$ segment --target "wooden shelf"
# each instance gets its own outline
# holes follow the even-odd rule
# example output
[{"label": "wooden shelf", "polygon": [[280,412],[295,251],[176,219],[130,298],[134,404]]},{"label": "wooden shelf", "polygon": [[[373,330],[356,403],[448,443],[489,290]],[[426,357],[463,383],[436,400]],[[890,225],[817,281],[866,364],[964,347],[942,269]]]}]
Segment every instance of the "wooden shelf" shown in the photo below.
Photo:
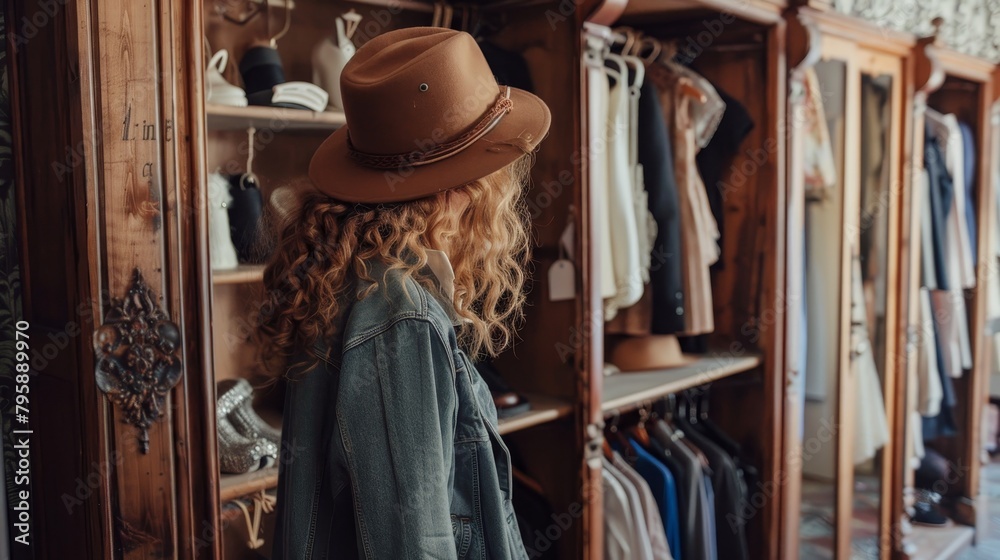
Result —
[{"label": "wooden shelf", "polygon": [[237,107],[210,104],[206,105],[208,130],[244,130],[252,126],[260,130],[269,129],[276,132],[287,130],[312,130],[333,131],[346,123],[344,112],[336,111],[315,112],[306,110],[259,106]]},{"label": "wooden shelf", "polygon": [[532,406],[532,410],[513,416],[499,419],[498,431],[501,435],[510,433],[565,417],[572,413],[572,406],[567,402],[561,401],[547,397],[535,395],[526,395]]},{"label": "wooden shelf", "polygon": [[405,11],[429,13],[433,12],[434,8],[434,2],[417,0],[348,0],[352,3],[362,4],[383,7],[394,7]]},{"label": "wooden shelf", "polygon": [[212,275],[213,284],[218,285],[255,283],[263,281],[264,265],[246,264],[241,264],[235,269],[213,270]]},{"label": "wooden shelf", "polygon": [[910,541],[917,547],[916,554],[910,557],[915,560],[950,560],[972,543],[974,532],[972,526],[956,525],[937,527],[918,525],[913,525],[913,531]]},{"label": "wooden shelf", "polygon": [[643,402],[655,400],[661,397],[716,380],[753,369],[761,364],[761,356],[751,355],[736,357],[723,354],[710,354],[698,357],[692,364],[670,369],[622,373],[605,377],[602,395],[602,411],[607,412],[631,408]]},{"label": "wooden shelf", "polygon": [[278,466],[268,468],[244,474],[235,475],[221,474],[220,479],[220,504],[247,496],[260,491],[277,487],[278,480]]},{"label": "wooden shelf", "polygon": [[[542,424],[560,418],[568,416],[572,413],[572,406],[567,402],[547,397],[535,395],[526,395],[532,405],[532,410],[507,418],[500,419],[498,428],[499,434],[507,434]],[[259,491],[276,488],[278,480],[278,466],[244,474],[236,475],[223,474],[220,478],[220,502],[224,503],[250,495]]]}]

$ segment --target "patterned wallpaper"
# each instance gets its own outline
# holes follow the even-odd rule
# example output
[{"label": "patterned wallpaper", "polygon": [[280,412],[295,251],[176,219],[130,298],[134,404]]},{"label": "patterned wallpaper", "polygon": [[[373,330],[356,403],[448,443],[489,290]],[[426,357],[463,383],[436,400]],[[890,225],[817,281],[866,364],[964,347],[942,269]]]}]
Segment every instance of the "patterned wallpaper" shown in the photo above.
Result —
[{"label": "patterned wallpaper", "polygon": [[944,19],[941,33],[944,43],[958,51],[1000,63],[1000,0],[832,0],[834,10],[871,21],[888,29],[913,33],[919,37],[928,36],[934,33],[932,21],[936,16]]}]

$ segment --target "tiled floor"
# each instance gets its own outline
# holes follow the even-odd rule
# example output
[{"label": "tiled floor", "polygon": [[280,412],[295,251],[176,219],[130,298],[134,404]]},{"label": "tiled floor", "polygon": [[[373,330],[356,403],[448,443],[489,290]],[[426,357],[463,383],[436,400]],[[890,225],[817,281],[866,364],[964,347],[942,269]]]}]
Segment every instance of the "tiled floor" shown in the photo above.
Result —
[{"label": "tiled floor", "polygon": [[[802,513],[800,529],[800,559],[821,560],[833,557],[833,531],[834,489],[831,484],[808,480],[804,480],[802,488]],[[864,560],[877,558],[878,481],[875,477],[860,474],[856,476],[856,488],[852,521],[852,550],[851,557],[856,560]]]},{"label": "tiled floor", "polygon": [[1000,559],[1000,458],[994,458],[993,462],[984,469],[982,482],[984,493],[988,499],[989,525],[986,536],[978,541],[975,546],[968,548],[957,556],[957,560],[995,560]]},{"label": "tiled floor", "polygon": [[[803,485],[803,515],[801,528],[801,541],[800,558],[814,560],[832,557],[832,486],[804,480]],[[956,560],[1000,560],[1000,457],[996,457],[983,471],[983,484],[989,510],[989,526],[986,533],[976,545],[968,548],[956,556]],[[860,536],[865,536],[874,519],[870,519],[864,506],[868,503],[865,490],[869,486],[862,484],[855,498],[856,512],[862,512],[855,521],[853,530]],[[866,546],[869,539],[860,538],[855,543],[855,548],[852,552],[852,558],[867,558],[872,557]]]}]

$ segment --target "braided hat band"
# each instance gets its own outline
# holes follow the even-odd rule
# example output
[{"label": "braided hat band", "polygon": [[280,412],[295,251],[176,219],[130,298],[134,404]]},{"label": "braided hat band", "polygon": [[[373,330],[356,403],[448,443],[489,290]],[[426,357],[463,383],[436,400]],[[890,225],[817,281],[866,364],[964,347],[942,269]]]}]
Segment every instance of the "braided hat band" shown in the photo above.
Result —
[{"label": "braided hat band", "polygon": [[487,111],[479,122],[468,131],[452,141],[437,145],[433,148],[425,151],[416,150],[411,152],[396,154],[373,154],[357,150],[351,142],[349,129],[347,133],[348,155],[359,164],[376,169],[390,169],[411,166],[418,166],[430,164],[450,157],[469,147],[492,130],[513,108],[513,102],[510,98],[510,87],[505,87],[491,109]]}]

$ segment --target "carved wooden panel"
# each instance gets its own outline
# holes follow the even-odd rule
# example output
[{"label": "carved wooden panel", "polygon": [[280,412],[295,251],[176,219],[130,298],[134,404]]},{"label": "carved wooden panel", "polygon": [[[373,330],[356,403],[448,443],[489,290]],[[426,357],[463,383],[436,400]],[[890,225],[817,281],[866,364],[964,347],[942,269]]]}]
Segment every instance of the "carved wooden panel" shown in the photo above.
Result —
[{"label": "carved wooden panel", "polygon": [[909,32],[917,36],[931,36],[934,32],[933,19],[939,17],[944,19],[940,34],[944,44],[960,52],[994,61],[1000,61],[1000,0],[832,0],[833,10],[870,21],[889,30]]},{"label": "carved wooden panel", "polygon": [[[181,374],[184,332],[165,318],[184,324],[187,320],[174,293],[182,282],[173,271],[177,240],[176,221],[178,181],[190,181],[177,173],[178,150],[185,142],[179,142],[175,124],[184,91],[175,90],[175,76],[191,69],[178,67],[174,57],[186,51],[172,36],[172,28],[182,22],[186,11],[179,2],[137,2],[126,0],[90,0],[77,9],[82,90],[98,92],[83,99],[82,145],[88,164],[87,206],[95,210],[91,226],[91,260],[95,265],[91,300],[104,326],[95,325],[94,343],[98,387],[115,395],[104,412],[109,420],[101,440],[104,456],[122,458],[109,475],[110,497],[106,532],[119,559],[177,558],[180,533],[188,534],[189,505],[176,494],[186,471],[177,465],[188,453],[175,447],[176,440],[186,441],[185,434],[176,432],[175,415],[185,413],[183,394],[168,390]],[[136,278],[134,270],[141,269],[143,280]]]}]

